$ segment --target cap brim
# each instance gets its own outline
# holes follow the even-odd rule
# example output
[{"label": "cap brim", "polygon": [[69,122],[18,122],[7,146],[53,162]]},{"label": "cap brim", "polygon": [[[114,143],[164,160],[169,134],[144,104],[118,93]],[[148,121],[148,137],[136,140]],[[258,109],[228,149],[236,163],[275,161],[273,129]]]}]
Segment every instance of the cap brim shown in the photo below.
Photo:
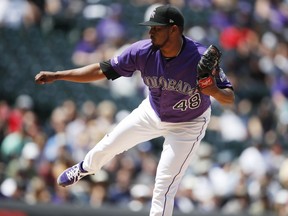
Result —
[{"label": "cap brim", "polygon": [[139,23],[139,25],[146,26],[167,26],[167,24],[160,23],[158,22],[151,21],[147,21],[145,22]]}]

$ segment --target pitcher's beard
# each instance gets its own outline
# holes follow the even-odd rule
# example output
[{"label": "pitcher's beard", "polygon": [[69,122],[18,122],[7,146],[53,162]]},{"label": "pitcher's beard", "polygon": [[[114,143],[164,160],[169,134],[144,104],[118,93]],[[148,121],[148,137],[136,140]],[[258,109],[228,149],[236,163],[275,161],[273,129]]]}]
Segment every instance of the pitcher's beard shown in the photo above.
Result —
[{"label": "pitcher's beard", "polygon": [[165,41],[161,44],[157,44],[153,41],[156,41],[152,38],[154,37],[151,37],[151,42],[154,48],[156,49],[160,49],[164,47],[168,42],[169,38],[167,37]]}]

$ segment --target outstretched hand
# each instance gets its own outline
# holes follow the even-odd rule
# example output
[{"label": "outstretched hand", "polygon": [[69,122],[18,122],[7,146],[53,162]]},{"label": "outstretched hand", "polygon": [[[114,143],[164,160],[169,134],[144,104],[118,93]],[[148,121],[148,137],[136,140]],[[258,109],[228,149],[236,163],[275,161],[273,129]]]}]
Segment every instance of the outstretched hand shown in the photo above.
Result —
[{"label": "outstretched hand", "polygon": [[38,84],[46,84],[54,82],[56,79],[56,74],[54,72],[42,71],[36,75],[35,78],[35,82]]}]

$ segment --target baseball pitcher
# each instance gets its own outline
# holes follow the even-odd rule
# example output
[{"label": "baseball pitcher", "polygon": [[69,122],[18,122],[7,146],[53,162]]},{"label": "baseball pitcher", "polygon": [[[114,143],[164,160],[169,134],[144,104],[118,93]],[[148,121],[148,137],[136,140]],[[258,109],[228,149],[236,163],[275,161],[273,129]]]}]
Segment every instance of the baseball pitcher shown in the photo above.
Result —
[{"label": "baseball pitcher", "polygon": [[182,13],[176,8],[170,5],[165,5],[156,8],[152,13],[150,19],[140,25],[149,26],[150,39],[141,40],[131,45],[121,54],[109,60],[75,69],[54,72],[42,71],[36,75],[35,80],[39,85],[61,80],[76,82],[90,82],[102,79],[114,80],[120,77],[131,77],[136,70],[140,71],[144,83],[149,89],[149,95],[134,111],[120,122],[117,126],[89,151],[82,161],[64,171],[58,178],[57,183],[64,187],[73,185],[83,177],[94,173],[99,170],[116,155],[133,147],[138,144],[161,136],[165,138],[161,155],[157,169],[151,207],[150,216],[171,216],[173,212],[174,198],[182,177],[199,145],[204,136],[211,114],[211,104],[210,97],[214,98],[222,105],[234,104],[234,94],[232,86],[219,64],[222,53],[213,45],[207,48],[201,44],[183,35],[184,19]]}]

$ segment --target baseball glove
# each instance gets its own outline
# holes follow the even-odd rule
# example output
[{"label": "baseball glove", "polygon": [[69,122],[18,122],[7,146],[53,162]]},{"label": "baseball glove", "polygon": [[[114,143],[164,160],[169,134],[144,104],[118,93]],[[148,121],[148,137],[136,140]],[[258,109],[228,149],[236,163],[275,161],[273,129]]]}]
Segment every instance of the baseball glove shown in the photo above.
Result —
[{"label": "baseball glove", "polygon": [[219,68],[220,59],[222,54],[219,49],[215,46],[214,45],[210,45],[201,58],[197,66],[197,76],[198,86],[201,90],[201,88],[205,88],[213,84],[213,77],[214,75],[212,73],[214,70],[219,71],[220,67]]}]

